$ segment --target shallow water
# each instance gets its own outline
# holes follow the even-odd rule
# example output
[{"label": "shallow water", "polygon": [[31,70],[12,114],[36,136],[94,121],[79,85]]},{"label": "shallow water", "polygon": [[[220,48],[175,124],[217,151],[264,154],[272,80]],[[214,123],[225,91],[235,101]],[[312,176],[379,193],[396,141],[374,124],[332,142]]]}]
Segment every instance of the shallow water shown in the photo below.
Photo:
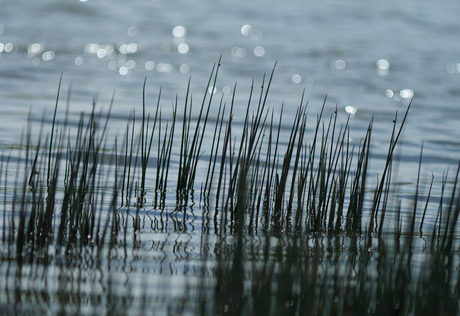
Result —
[{"label": "shallow water", "polygon": [[[425,194],[433,171],[437,185],[433,190],[433,199],[439,198],[442,171],[456,168],[460,155],[460,132],[458,128],[460,87],[460,67],[458,33],[460,29],[459,4],[454,1],[385,1],[256,1],[241,3],[230,1],[139,1],[127,3],[119,1],[45,1],[35,2],[3,0],[0,4],[0,147],[5,158],[10,149],[19,143],[19,136],[27,124],[28,111],[32,111],[34,128],[38,131],[44,110],[46,114],[44,131],[49,131],[61,72],[63,77],[58,120],[64,120],[66,91],[71,91],[69,125],[76,129],[80,111],[90,112],[96,95],[98,107],[107,110],[114,92],[114,100],[108,134],[109,148],[115,135],[122,136],[133,110],[139,115],[142,110],[142,84],[147,77],[147,111],[154,112],[160,86],[162,90],[161,106],[166,120],[177,93],[179,105],[183,104],[189,78],[195,106],[200,103],[213,65],[223,55],[210,117],[216,117],[220,95],[229,103],[237,82],[234,123],[235,129],[242,126],[251,83],[255,79],[254,100],[258,94],[263,74],[269,75],[276,61],[276,68],[267,103],[279,113],[284,101],[283,130],[288,133],[303,91],[308,102],[309,130],[313,130],[316,117],[326,96],[325,119],[329,118],[337,106],[341,124],[350,112],[351,143],[358,144],[365,134],[370,120],[374,119],[371,168],[374,176],[382,171],[396,111],[400,121],[412,97],[413,103],[398,153],[400,164],[396,178],[402,184],[397,194],[405,205],[411,205],[414,192],[421,146],[423,141],[424,160],[422,182]],[[114,273],[105,261],[99,271],[82,264],[77,266],[86,276],[83,283],[77,272],[56,259],[45,274],[46,264],[30,268],[37,271],[18,271],[25,276],[35,275],[29,285],[19,285],[15,265],[1,262],[1,276],[13,277],[2,291],[0,302],[9,306],[21,300],[59,310],[59,306],[83,307],[82,314],[110,311],[110,306],[72,302],[64,297],[53,301],[53,293],[73,294],[60,288],[67,280],[85,288],[78,290],[78,299],[106,292],[111,279],[119,300],[131,293],[136,301],[140,299],[144,283],[155,282],[162,289],[166,288],[164,302],[173,302],[176,295],[182,295],[185,282],[195,283],[201,272],[187,274],[190,269],[200,269],[203,250],[215,246],[212,233],[208,246],[203,246],[203,226],[213,232],[213,224],[202,224],[206,211],[199,202],[184,215],[174,213],[174,193],[163,214],[153,209],[140,210],[144,219],[139,250],[133,240],[128,241],[128,250],[121,248],[113,261]],[[204,181],[206,166],[200,166],[197,181]],[[51,286],[45,289],[38,276],[43,273]],[[436,206],[427,215],[427,221],[436,219]],[[206,161],[211,138],[207,138],[204,147]],[[153,177],[148,177],[147,186],[154,187]],[[153,169],[157,162],[152,158],[148,165]],[[161,294],[155,295],[163,308]],[[177,154],[172,157],[173,163],[180,160]],[[188,278],[172,276],[184,273]],[[24,289],[35,288],[30,294]],[[15,171],[10,170],[11,180]]]}]

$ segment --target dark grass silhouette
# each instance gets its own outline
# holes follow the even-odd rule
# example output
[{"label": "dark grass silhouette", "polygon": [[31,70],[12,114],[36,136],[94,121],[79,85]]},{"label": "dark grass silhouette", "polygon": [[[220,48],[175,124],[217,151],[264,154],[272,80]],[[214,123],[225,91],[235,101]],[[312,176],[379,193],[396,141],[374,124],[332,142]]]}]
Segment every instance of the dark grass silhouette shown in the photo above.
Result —
[{"label": "dark grass silhouette", "polygon": [[[216,84],[220,62],[213,67],[197,116],[192,119],[193,108],[189,82],[182,111],[176,97],[172,118],[163,119],[160,107],[161,90],[152,116],[146,112],[145,81],[141,123],[134,114],[128,123],[120,148],[116,138],[112,150],[107,144],[106,130],[110,120],[110,111],[96,113],[96,104],[89,115],[81,114],[77,130],[71,133],[66,119],[63,123],[56,122],[61,82],[58,91],[50,138],[33,137],[30,123],[21,139],[19,159],[11,160],[12,153],[2,155],[0,178],[5,190],[0,253],[4,294],[0,304],[10,314],[57,312],[64,314],[83,313],[86,307],[106,313],[229,315],[319,315],[457,314],[459,309],[459,245],[457,225],[460,208],[458,188],[458,169],[452,179],[446,175],[441,180],[442,193],[435,222],[427,222],[425,216],[430,201],[432,181],[423,207],[418,202],[421,198],[418,179],[412,207],[405,210],[396,196],[393,182],[394,154],[411,105],[401,120],[396,113],[385,163],[376,183],[369,179],[373,120],[358,146],[350,145],[348,120],[339,127],[337,109],[329,118],[323,119],[324,102],[311,135],[307,125],[307,107],[302,96],[290,132],[282,135],[283,105],[278,119],[266,102],[274,71],[267,80],[263,78],[259,96],[253,107],[254,81],[248,100],[243,127],[237,130],[233,123],[235,94],[229,106],[220,98],[217,116],[211,120],[209,114],[213,100],[207,89]],[[145,229],[161,232],[187,233],[187,218],[194,208],[201,209],[200,246],[195,255],[201,259],[193,268],[198,281],[187,281],[179,297],[165,297],[151,289],[151,279],[137,284],[139,293],[118,294],[111,274],[92,281],[92,291],[80,290],[89,282],[74,277],[74,271],[111,271],[110,266],[122,263],[123,270],[136,261],[134,253],[144,246],[142,238]],[[58,289],[42,287],[37,293],[19,286],[24,280],[41,271],[43,283],[52,267],[59,269]],[[156,160],[153,188],[146,186],[150,159]],[[212,132],[211,151],[203,153],[202,146],[207,128]],[[207,170],[205,183],[195,183],[199,163]],[[162,250],[167,244],[167,239],[153,244],[152,249]],[[155,216],[146,215],[147,201],[152,201]],[[177,178],[175,187],[169,188],[167,182]],[[181,244],[177,242],[173,252],[179,255]],[[65,287],[66,279],[72,284],[71,288]],[[152,224],[146,228],[145,221],[150,219]],[[17,176],[11,180],[15,168]]]}]

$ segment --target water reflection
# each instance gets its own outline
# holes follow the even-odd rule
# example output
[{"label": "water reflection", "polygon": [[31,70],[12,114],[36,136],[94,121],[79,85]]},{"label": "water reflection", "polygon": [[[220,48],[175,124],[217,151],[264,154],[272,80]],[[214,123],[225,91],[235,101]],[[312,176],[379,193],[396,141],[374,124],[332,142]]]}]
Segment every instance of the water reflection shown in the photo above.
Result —
[{"label": "water reflection", "polygon": [[[75,65],[79,66],[83,64],[84,60],[84,58],[80,56],[76,58],[75,59]],[[110,66],[109,67],[110,69]]]},{"label": "water reflection", "polygon": [[128,36],[133,37],[137,36],[139,31],[139,29],[135,26],[131,26],[128,30],[127,32]]},{"label": "water reflection", "polygon": [[246,50],[242,47],[234,47],[231,51],[232,56],[242,58],[246,56]]},{"label": "water reflection", "polygon": [[241,29],[241,33],[245,36],[249,36],[250,35],[252,30],[253,30],[252,26],[248,25],[244,25]]},{"label": "water reflection", "polygon": [[186,35],[186,31],[187,32],[185,27],[181,26],[176,26],[175,28],[174,26],[172,33],[174,37],[184,37]]},{"label": "water reflection", "polygon": [[387,89],[386,91],[385,89],[385,94],[388,98],[392,98],[396,101],[403,101],[404,106],[405,105],[409,105],[414,96],[414,91],[411,89],[403,89],[398,92],[395,92],[391,89]]},{"label": "water reflection", "polygon": [[258,57],[262,57],[265,53],[265,49],[261,46],[257,46],[254,50],[254,54]]},{"label": "water reflection", "polygon": [[381,59],[376,62],[377,70],[376,70],[378,75],[383,76],[385,76],[389,74],[390,63],[386,60],[385,59]]},{"label": "water reflection", "polygon": [[180,67],[180,72],[184,74],[186,74],[190,71],[190,67],[186,64],[182,64]]},{"label": "water reflection", "polygon": [[335,60],[330,63],[330,67],[335,70],[341,70],[345,69],[346,65],[345,61],[341,60]]},{"label": "water reflection", "polygon": [[350,117],[354,117],[354,115],[355,115],[357,111],[357,107],[354,107],[349,105],[345,107],[345,110],[349,115],[350,113]]}]

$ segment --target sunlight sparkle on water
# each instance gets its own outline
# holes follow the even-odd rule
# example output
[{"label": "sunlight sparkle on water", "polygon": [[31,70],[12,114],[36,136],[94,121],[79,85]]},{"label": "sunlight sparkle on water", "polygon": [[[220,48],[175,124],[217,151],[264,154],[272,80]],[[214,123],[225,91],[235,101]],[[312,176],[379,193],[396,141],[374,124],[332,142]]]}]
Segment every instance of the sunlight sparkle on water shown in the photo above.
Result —
[{"label": "sunlight sparkle on water", "polygon": [[[9,53],[13,52],[14,47],[15,48],[13,44],[11,43],[5,43],[7,44],[0,43],[0,53],[5,52],[5,53]],[[32,57],[27,56],[30,58]],[[34,54],[33,56],[35,56]]]},{"label": "sunlight sparkle on water", "polygon": [[7,43],[6,45],[5,43],[4,50],[5,52],[9,53],[13,51],[14,47],[15,46],[11,43]]},{"label": "sunlight sparkle on water", "polygon": [[103,58],[107,55],[107,51],[104,49],[102,48],[98,50],[97,53],[96,52],[98,58]]},{"label": "sunlight sparkle on water", "polygon": [[125,76],[123,75],[128,75],[129,71],[128,67],[124,66],[119,69],[119,74]]},{"label": "sunlight sparkle on water", "polygon": [[152,61],[147,61],[145,64],[145,68],[148,70],[153,70],[155,66],[155,63]]},{"label": "sunlight sparkle on water", "polygon": [[231,92],[231,88],[228,86],[224,86],[223,89],[223,93],[225,94],[229,94]]},{"label": "sunlight sparkle on water", "polygon": [[129,69],[133,69],[135,66],[135,61],[133,60],[129,60],[128,62],[127,60],[126,67]]},{"label": "sunlight sparkle on water", "polygon": [[[29,58],[33,58],[38,54],[42,53],[46,47],[44,44],[38,43],[34,43],[29,45],[28,44],[27,53],[27,57]],[[5,50],[6,52],[6,48],[5,46]]]},{"label": "sunlight sparkle on water", "polygon": [[173,70],[173,66],[171,64],[165,63],[159,63],[158,65],[157,63],[156,70],[158,72],[171,73]]},{"label": "sunlight sparkle on water", "polygon": [[241,28],[241,32],[244,36],[248,36],[252,33],[251,32],[253,29],[251,25],[245,25]]},{"label": "sunlight sparkle on water", "polygon": [[42,54],[42,59],[45,61],[49,61],[53,59],[54,59],[55,55],[56,54],[52,51],[47,51]]},{"label": "sunlight sparkle on water", "polygon": [[240,47],[234,47],[231,52],[232,56],[241,58],[245,56],[246,54],[246,50],[244,48]]},{"label": "sunlight sparkle on water", "polygon": [[217,91],[216,87],[212,86],[211,85],[208,89],[208,93],[211,94],[215,94]]},{"label": "sunlight sparkle on water", "polygon": [[404,89],[402,90],[401,90],[399,94],[400,94],[400,96],[404,99],[410,99],[412,98],[414,94],[413,90],[409,89]]},{"label": "sunlight sparkle on water", "polygon": [[385,76],[388,75],[390,66],[390,64],[387,60],[383,59],[381,59],[376,62],[377,70],[377,74],[381,76]]},{"label": "sunlight sparkle on water", "polygon": [[117,67],[118,66],[116,61],[110,61],[108,65],[108,68],[111,70],[115,70]]},{"label": "sunlight sparkle on water", "polygon": [[377,61],[376,64],[378,68],[383,70],[385,69],[389,69],[390,65],[390,64],[387,60],[383,59],[381,59]]},{"label": "sunlight sparkle on water", "polygon": [[448,73],[454,73],[456,70],[455,64],[454,66],[452,63],[447,63],[449,64],[446,64],[445,68]]},{"label": "sunlight sparkle on water", "polygon": [[346,65],[345,61],[341,60],[336,60],[332,61],[330,65],[332,69],[338,70],[342,70],[345,69]]},{"label": "sunlight sparkle on water", "polygon": [[178,52],[182,54],[186,54],[189,50],[189,46],[187,44],[183,43],[179,45],[177,49],[178,49]]},{"label": "sunlight sparkle on water", "polygon": [[129,28],[127,32],[128,36],[133,37],[135,37],[138,33],[139,31],[137,27],[136,26],[133,26],[129,27]]},{"label": "sunlight sparkle on water", "polygon": [[349,114],[350,114],[351,117],[354,117],[355,113],[356,115],[357,109],[357,108],[349,105],[345,107],[345,111]]},{"label": "sunlight sparkle on water", "polygon": [[254,49],[254,54],[258,57],[262,57],[265,53],[265,49],[263,47],[259,46]]},{"label": "sunlight sparkle on water", "polygon": [[188,73],[190,71],[190,67],[186,64],[182,64],[180,67],[180,72],[184,74]]},{"label": "sunlight sparkle on water", "polygon": [[184,37],[186,34],[186,28],[182,26],[177,26],[173,29],[172,33],[174,37]]},{"label": "sunlight sparkle on water", "polygon": [[297,84],[301,82],[302,80],[301,76],[298,74],[296,74],[292,76],[292,81]]}]

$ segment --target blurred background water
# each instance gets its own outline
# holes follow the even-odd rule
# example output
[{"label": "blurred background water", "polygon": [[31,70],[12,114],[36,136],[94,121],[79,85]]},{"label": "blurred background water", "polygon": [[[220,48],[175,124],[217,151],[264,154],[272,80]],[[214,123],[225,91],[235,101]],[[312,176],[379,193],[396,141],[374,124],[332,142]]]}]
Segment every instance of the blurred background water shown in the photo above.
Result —
[{"label": "blurred background water", "polygon": [[[404,143],[400,152],[402,166],[398,175],[404,181],[415,183],[421,145],[424,141],[424,176],[429,179],[433,170],[439,184],[443,170],[456,165],[460,157],[460,19],[460,2],[452,0],[433,1],[417,0],[364,1],[360,0],[290,1],[257,0],[253,1],[180,1],[42,0],[33,2],[21,0],[0,0],[0,148],[7,150],[19,142],[19,135],[26,125],[29,109],[39,121],[44,110],[50,123],[54,107],[59,78],[63,72],[62,96],[71,85],[70,113],[77,119],[80,111],[90,112],[95,94],[99,105],[107,109],[115,91],[109,135],[122,134],[132,110],[142,113],[142,84],[146,76],[149,111],[153,112],[160,87],[162,87],[162,107],[167,114],[176,96],[183,102],[189,78],[191,78],[191,91],[197,101],[202,97],[213,64],[223,55],[222,65],[215,89],[217,101],[223,93],[229,102],[237,82],[235,114],[245,109],[252,79],[256,82],[256,95],[264,73],[268,75],[277,63],[268,103],[278,111],[285,102],[284,123],[288,129],[304,91],[313,122],[327,94],[326,114],[331,114],[337,106],[342,122],[351,113],[351,138],[358,142],[364,135],[370,120],[374,117],[373,152],[377,170],[387,149],[396,110],[402,115],[413,97],[413,105],[403,137]],[[235,115],[235,125],[242,124],[243,116]],[[62,114],[66,108],[62,98],[60,109]],[[217,104],[211,111],[217,112]]]},{"label": "blurred background water", "polygon": [[373,115],[376,122],[374,137],[376,155],[389,138],[392,119],[396,110],[403,113],[411,98],[415,98],[404,138],[406,146],[403,155],[409,161],[418,156],[421,143],[425,142],[426,160],[433,164],[456,164],[459,157],[458,101],[460,93],[459,20],[460,5],[455,1],[443,0],[442,5],[426,1],[253,1],[249,3],[230,1],[133,1],[129,3],[107,0],[67,1],[39,1],[35,2],[4,0],[0,3],[0,58],[1,146],[15,144],[20,129],[24,126],[29,108],[39,117],[44,109],[51,115],[60,75],[63,71],[63,90],[72,85],[71,112],[90,111],[94,94],[98,94],[98,104],[108,105],[115,90],[114,117],[125,117],[134,109],[141,109],[142,83],[147,76],[148,99],[153,109],[159,89],[163,89],[162,106],[168,110],[177,93],[183,100],[188,79],[192,77],[192,93],[201,97],[213,64],[223,54],[222,66],[215,94],[226,93],[229,101],[234,85],[237,81],[237,107],[245,107],[252,78],[260,83],[263,73],[269,73],[276,61],[277,65],[269,104],[279,110],[284,100],[286,121],[294,114],[303,90],[309,103],[309,113],[317,115],[326,93],[328,97],[326,112],[331,112],[336,105],[343,114],[352,113],[352,133],[359,139]]}]

